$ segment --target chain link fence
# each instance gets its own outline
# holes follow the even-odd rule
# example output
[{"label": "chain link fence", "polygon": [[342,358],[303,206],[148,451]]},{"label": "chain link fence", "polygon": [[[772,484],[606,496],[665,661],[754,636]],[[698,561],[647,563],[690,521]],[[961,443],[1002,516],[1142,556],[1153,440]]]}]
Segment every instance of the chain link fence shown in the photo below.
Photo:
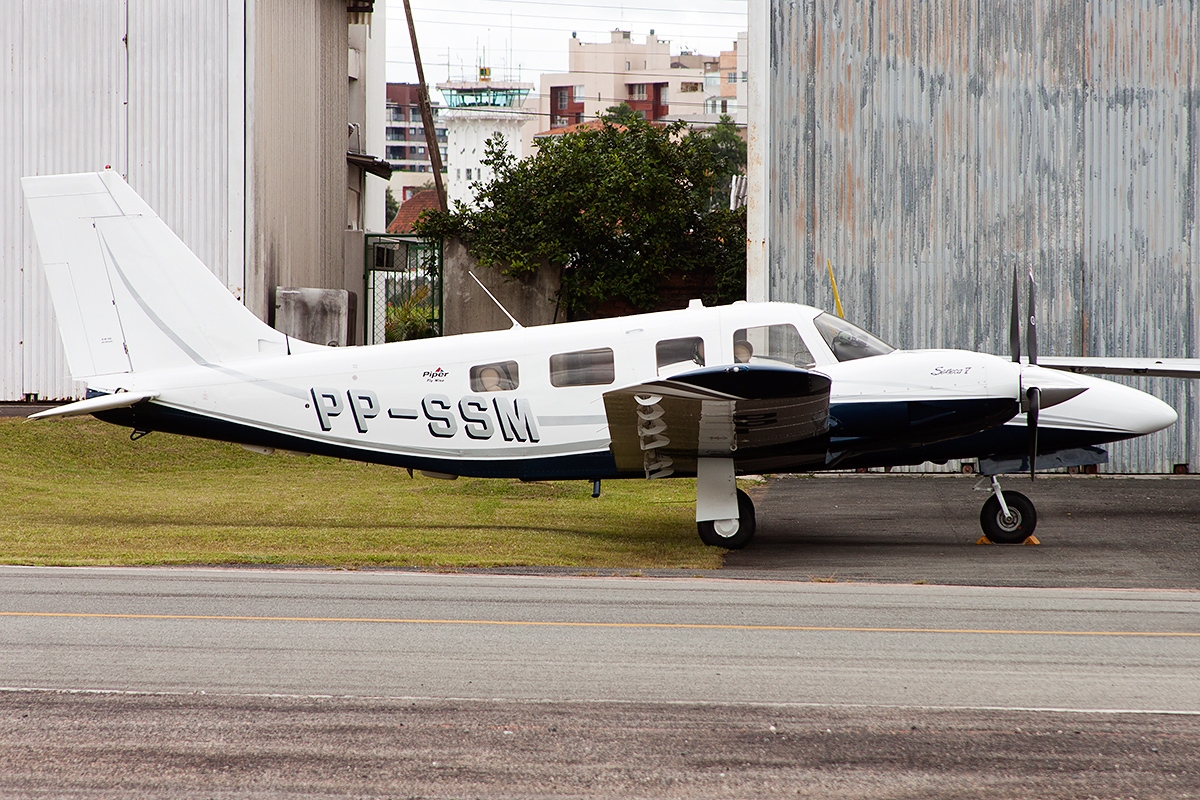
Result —
[{"label": "chain link fence", "polygon": [[420,237],[377,234],[367,234],[366,238],[366,344],[372,344],[435,337],[442,335],[442,241]]}]

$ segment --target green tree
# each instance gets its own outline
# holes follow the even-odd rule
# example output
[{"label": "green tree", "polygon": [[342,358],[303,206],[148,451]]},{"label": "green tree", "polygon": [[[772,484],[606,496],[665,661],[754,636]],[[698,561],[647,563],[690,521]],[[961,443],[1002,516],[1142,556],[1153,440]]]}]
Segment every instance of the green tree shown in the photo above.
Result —
[{"label": "green tree", "polygon": [[385,195],[385,220],[384,224],[385,230],[395,217],[398,211],[400,205],[389,186],[386,190]]},{"label": "green tree", "polygon": [[484,162],[495,174],[490,182],[476,184],[476,205],[470,208],[458,202],[450,212],[426,212],[415,226],[422,235],[459,235],[482,266],[499,268],[507,278],[520,278],[547,266],[559,270],[562,286],[559,300],[572,317],[589,316],[599,302],[620,297],[640,309],[651,309],[659,299],[658,288],[667,273],[687,272],[718,288],[704,298],[708,302],[727,302],[744,297],[745,213],[712,203],[720,166],[708,137],[686,133],[682,123],[656,127],[634,116],[616,124],[606,119],[600,127],[539,140],[535,155],[519,161],[506,151],[503,139],[488,140]]},{"label": "green tree", "polygon": [[618,104],[607,108],[600,116],[600,119],[617,124],[625,124],[633,120],[643,119],[627,102],[623,101]]},{"label": "green tree", "polygon": [[716,178],[710,205],[713,208],[728,206],[732,176],[745,174],[747,159],[747,143],[739,134],[732,118],[726,114],[722,114],[717,124],[708,130],[692,133],[705,143],[713,157],[715,164]]}]

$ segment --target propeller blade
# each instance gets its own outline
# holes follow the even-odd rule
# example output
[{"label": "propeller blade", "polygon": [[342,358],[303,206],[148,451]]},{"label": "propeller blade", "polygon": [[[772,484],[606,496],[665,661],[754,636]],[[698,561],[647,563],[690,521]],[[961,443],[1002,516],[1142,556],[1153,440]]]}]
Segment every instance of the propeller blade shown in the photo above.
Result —
[{"label": "propeller blade", "polygon": [[1029,270],[1029,296],[1027,312],[1028,313],[1027,326],[1027,348],[1029,352],[1029,362],[1032,366],[1037,364],[1037,343],[1035,305],[1035,284],[1032,266]]},{"label": "propeller blade", "polygon": [[1014,363],[1019,363],[1021,354],[1020,333],[1020,316],[1018,295],[1019,291],[1019,270],[1014,266],[1013,280],[1012,305],[1010,324],[1010,349]]},{"label": "propeller blade", "polygon": [[1031,480],[1034,480],[1038,442],[1038,424],[1041,402],[1041,390],[1035,386],[1027,389],[1026,396],[1028,401],[1027,420],[1027,425],[1029,437],[1029,463]]}]

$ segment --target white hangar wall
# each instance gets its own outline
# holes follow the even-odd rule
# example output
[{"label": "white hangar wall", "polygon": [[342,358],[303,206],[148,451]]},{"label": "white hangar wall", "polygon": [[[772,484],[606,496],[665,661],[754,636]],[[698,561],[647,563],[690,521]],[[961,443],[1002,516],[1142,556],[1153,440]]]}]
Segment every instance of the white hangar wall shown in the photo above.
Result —
[{"label": "white hangar wall", "polygon": [[[101,170],[108,166],[121,173],[194,252],[259,317],[269,321],[274,285],[341,288],[350,280],[361,293],[362,250],[347,247],[347,231],[382,215],[383,181],[368,188],[367,201],[378,194],[380,211],[364,212],[350,200],[362,178],[360,168],[348,165],[348,0],[5,0],[0,6],[0,236],[0,402],[26,398],[63,399],[79,396],[81,388],[69,379],[31,228],[24,218],[20,176]],[[378,116],[383,106],[382,2],[376,2],[377,66]]]},{"label": "white hangar wall", "polygon": [[242,290],[242,136],[229,136],[233,120],[240,126],[243,103],[240,72],[244,56],[239,25],[241,4],[226,0],[190,0],[186,3],[159,3],[152,0],[27,0],[0,4],[0,45],[4,52],[3,90],[0,94],[0,281],[0,400],[74,397],[79,388],[69,379],[32,233],[23,213],[20,176],[100,170],[108,166],[122,173],[201,259],[237,293]]},{"label": "white hangar wall", "polygon": [[[1193,3],[1150,0],[900,0],[893,2],[750,0],[750,174],[748,290],[751,299],[787,300],[833,307],[826,262],[832,263],[847,316],[900,347],[957,347],[1007,354],[1012,270],[1033,268],[1038,286],[1039,353],[1048,355],[1200,357],[1196,294],[1200,286],[1200,229],[1196,209],[1200,173],[1200,8]],[[1180,462],[1200,471],[1200,387],[1190,381],[1132,380],[1180,412],[1180,422],[1166,432],[1109,447],[1111,472],[1168,472]]]}]

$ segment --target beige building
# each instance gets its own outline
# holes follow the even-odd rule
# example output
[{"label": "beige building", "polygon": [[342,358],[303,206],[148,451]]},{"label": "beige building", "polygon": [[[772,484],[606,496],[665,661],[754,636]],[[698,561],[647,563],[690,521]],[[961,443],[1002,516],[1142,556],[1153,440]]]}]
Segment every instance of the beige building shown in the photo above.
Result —
[{"label": "beige building", "polygon": [[728,114],[738,125],[744,125],[747,121],[748,56],[747,49],[747,32],[742,32],[738,36],[733,49],[728,51],[721,51],[715,70],[709,70],[706,88],[705,114],[717,118],[723,114]]},{"label": "beige building", "polygon": [[569,47],[569,72],[541,75],[539,103],[540,120],[548,128],[561,128],[596,118],[608,108],[625,102],[641,115],[650,120],[700,116],[705,112],[705,75],[717,61],[715,57],[686,53],[672,57],[669,40],[659,40],[652,30],[643,42],[635,42],[629,31],[613,30],[608,43],[585,43],[572,36]]}]

